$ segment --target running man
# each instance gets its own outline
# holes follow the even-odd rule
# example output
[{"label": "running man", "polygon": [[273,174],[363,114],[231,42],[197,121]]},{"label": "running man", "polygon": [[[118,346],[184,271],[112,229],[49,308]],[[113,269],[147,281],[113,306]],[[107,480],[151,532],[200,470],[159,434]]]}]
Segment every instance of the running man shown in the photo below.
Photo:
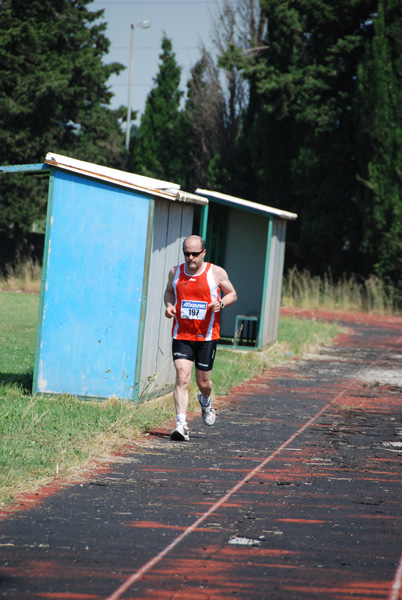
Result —
[{"label": "running man", "polygon": [[237,294],[224,269],[211,263],[204,262],[206,252],[204,239],[196,235],[191,235],[183,242],[184,263],[170,270],[164,297],[166,318],[174,318],[172,333],[172,352],[176,375],[175,387],[173,392],[178,424],[171,434],[171,440],[182,441],[189,441],[189,430],[186,419],[189,400],[188,391],[194,361],[196,382],[199,389],[198,398],[201,408],[204,425],[211,426],[215,423],[216,415],[211,403],[211,394],[212,388],[211,375],[218,341],[220,337],[220,311],[237,301]]}]

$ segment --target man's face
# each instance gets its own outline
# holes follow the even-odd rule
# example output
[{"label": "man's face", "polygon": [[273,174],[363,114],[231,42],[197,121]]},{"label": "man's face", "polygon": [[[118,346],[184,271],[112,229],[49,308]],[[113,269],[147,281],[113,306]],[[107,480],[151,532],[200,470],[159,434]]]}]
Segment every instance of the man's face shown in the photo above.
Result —
[{"label": "man's face", "polygon": [[202,264],[205,256],[206,250],[202,250],[200,241],[196,239],[192,240],[190,239],[185,242],[184,249],[184,253],[185,261],[187,268],[191,271],[197,271]]}]

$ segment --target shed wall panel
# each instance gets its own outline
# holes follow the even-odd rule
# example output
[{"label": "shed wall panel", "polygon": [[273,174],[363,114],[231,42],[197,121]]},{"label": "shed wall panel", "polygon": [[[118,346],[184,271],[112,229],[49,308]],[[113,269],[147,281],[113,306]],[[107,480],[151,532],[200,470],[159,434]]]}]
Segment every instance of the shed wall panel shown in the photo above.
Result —
[{"label": "shed wall panel", "polygon": [[285,247],[286,227],[286,221],[274,218],[273,224],[269,260],[269,265],[266,300],[263,309],[264,318],[263,322],[262,345],[264,346],[272,343],[276,340],[278,331],[283,271]]},{"label": "shed wall panel", "polygon": [[141,372],[140,391],[142,395],[139,400],[144,400],[143,395],[151,391],[154,386],[154,376],[157,372],[157,356],[160,351],[158,345],[159,333],[161,325],[162,316],[161,312],[163,295],[163,280],[165,268],[165,258],[164,245],[166,241],[169,213],[169,204],[166,202],[155,200],[154,217],[151,254],[149,274],[149,280],[145,321],[142,363],[141,368]]},{"label": "shed wall panel", "polygon": [[[157,377],[156,382],[158,391],[165,386],[173,385],[175,378],[175,371],[171,359],[171,333],[172,321],[165,318],[163,297],[166,286],[168,272],[170,268],[176,265],[180,262],[180,249],[182,241],[182,223],[183,205],[175,204],[169,204],[168,218],[164,251],[164,272],[157,275],[160,281],[161,291],[160,302],[157,310],[160,317],[160,325],[156,342],[153,348],[153,352],[158,347],[156,370]],[[154,279],[154,274],[151,269],[152,282]]]},{"label": "shed wall panel", "polygon": [[38,370],[36,374],[37,391],[45,393],[67,393],[82,396],[106,398],[113,396],[124,398],[132,398],[136,364],[149,205],[149,199],[139,194],[62,171],[56,171],[50,208],[51,214],[46,255],[46,285],[43,291],[43,312],[41,316]]},{"label": "shed wall panel", "polygon": [[164,314],[164,295],[169,270],[174,266],[183,262],[182,245],[185,238],[192,233],[193,213],[193,206],[181,203],[171,203],[161,200],[156,200],[155,204],[151,259],[150,263],[148,292],[140,387],[142,395],[141,399],[148,396],[160,395],[173,388],[175,377],[175,371],[171,358],[171,340],[172,320],[167,319]]}]

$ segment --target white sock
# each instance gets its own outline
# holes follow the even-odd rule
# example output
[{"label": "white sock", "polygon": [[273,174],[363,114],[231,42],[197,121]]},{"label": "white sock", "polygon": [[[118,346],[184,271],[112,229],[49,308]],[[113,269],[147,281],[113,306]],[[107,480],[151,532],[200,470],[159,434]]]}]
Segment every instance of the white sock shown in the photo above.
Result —
[{"label": "white sock", "polygon": [[200,396],[200,402],[201,406],[205,407],[209,406],[211,401],[209,396],[209,398],[207,399],[204,398],[202,394]]},{"label": "white sock", "polygon": [[186,414],[177,414],[177,424],[186,425]]}]

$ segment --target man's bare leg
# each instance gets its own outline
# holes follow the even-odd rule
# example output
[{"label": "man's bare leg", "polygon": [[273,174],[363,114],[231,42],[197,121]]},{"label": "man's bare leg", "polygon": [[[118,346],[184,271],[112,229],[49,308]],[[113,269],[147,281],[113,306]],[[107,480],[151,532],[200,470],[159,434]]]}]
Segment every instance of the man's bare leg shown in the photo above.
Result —
[{"label": "man's bare leg", "polygon": [[195,373],[196,377],[196,382],[199,389],[201,393],[205,400],[209,399],[212,391],[211,371],[204,371],[196,369]]},{"label": "man's bare leg", "polygon": [[179,441],[189,441],[189,431],[187,426],[186,417],[189,402],[188,389],[191,377],[193,362],[185,359],[178,359],[173,362],[176,370],[176,380],[173,394],[176,411],[177,421],[177,426],[171,435],[171,439]]},{"label": "man's bare leg", "polygon": [[201,406],[202,414],[202,418],[205,425],[210,426],[214,424],[216,419],[216,415],[214,410],[211,405],[212,382],[211,379],[211,371],[203,371],[196,369],[196,380],[200,393],[198,398]]}]

